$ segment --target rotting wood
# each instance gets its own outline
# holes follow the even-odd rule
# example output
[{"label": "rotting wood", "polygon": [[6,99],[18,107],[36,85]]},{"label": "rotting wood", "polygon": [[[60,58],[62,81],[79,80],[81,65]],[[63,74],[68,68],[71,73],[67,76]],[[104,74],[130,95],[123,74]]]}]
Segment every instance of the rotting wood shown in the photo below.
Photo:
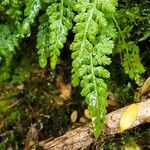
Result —
[{"label": "rotting wood", "polygon": [[[44,150],[73,150],[84,149],[92,143],[93,143],[95,139],[94,138],[92,134],[92,127],[91,123],[90,123],[85,126],[79,127],[70,131],[69,131],[65,134],[59,137],[47,142],[42,144],[41,146],[42,146]],[[102,142],[110,136],[120,132],[119,127],[119,122],[122,114],[127,107],[128,106],[121,108],[106,115],[105,126],[99,141]],[[141,124],[146,122],[150,122],[150,99],[148,99],[142,102],[138,103],[137,103],[139,110],[136,119],[130,128],[136,127],[137,126]]]}]

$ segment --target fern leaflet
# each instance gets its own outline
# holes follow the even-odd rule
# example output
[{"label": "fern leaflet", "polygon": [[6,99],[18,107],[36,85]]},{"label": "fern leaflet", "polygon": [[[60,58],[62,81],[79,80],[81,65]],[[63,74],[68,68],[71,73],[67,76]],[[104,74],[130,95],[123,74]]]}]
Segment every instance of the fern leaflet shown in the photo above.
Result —
[{"label": "fern leaflet", "polygon": [[[122,15],[124,22],[124,27],[121,23],[123,29],[121,31],[121,29],[116,19],[113,16],[113,19],[118,29],[119,34],[117,38],[119,39],[117,45],[118,43],[118,45],[117,49],[121,49],[123,52],[124,53],[123,66],[126,73],[127,74],[128,74],[131,79],[135,80],[136,84],[139,85],[142,83],[141,80],[141,74],[145,72],[144,66],[142,65],[140,61],[139,48],[135,43],[136,42],[129,41],[131,42],[126,42],[127,39],[131,37],[130,31],[131,33],[133,26],[126,25],[128,21],[128,20],[122,13],[121,17]],[[132,17],[129,20],[132,24],[134,23],[138,13],[139,13],[139,10],[137,9],[131,9],[129,12],[129,10],[125,10],[127,11],[123,13],[128,13],[128,17]]]},{"label": "fern leaflet", "polygon": [[26,3],[26,7],[24,13],[24,14],[26,17],[24,20],[22,25],[20,29],[20,33],[21,37],[28,36],[30,35],[30,25],[33,24],[34,20],[38,13],[41,7],[41,1],[39,0],[26,0],[25,5]]},{"label": "fern leaflet", "polygon": [[[38,39],[39,45],[38,43],[39,55],[40,55],[39,60],[41,67],[45,67],[47,63],[47,58],[50,54],[50,65],[53,70],[55,69],[57,62],[58,57],[60,54],[60,49],[62,49],[64,44],[66,41],[66,37],[68,33],[68,30],[72,28],[72,20],[74,15],[72,11],[72,4],[74,3],[69,0],[66,1],[62,0],[61,0],[59,1],[55,3],[55,2],[48,7],[46,11],[46,15],[48,16],[48,24],[49,28],[47,27],[47,23],[44,23],[44,24],[39,26],[43,26],[45,24],[48,29],[46,29],[48,33],[48,34],[45,35],[49,38],[47,39],[45,39],[45,38],[40,42]],[[40,33],[44,32],[45,29],[39,27],[39,32],[38,36],[42,35]],[[48,43],[50,44],[46,44],[48,46],[42,46],[44,42],[45,44],[48,39]],[[39,38],[40,40],[40,37]]]},{"label": "fern leaflet", "polygon": [[135,80],[136,84],[139,85],[143,82],[141,82],[141,76],[139,75],[145,72],[145,70],[143,66],[140,61],[139,50],[138,46],[134,43],[133,42],[129,42],[127,43],[128,49],[128,53],[125,53],[124,56],[123,67],[124,65],[125,71],[128,75],[129,73],[129,76],[130,78]]},{"label": "fern leaflet", "polygon": [[117,4],[115,0],[113,1],[101,1],[95,0],[91,2],[87,0],[86,1],[82,0],[78,0],[75,6],[75,10],[79,13],[75,17],[76,26],[74,28],[75,36],[74,41],[71,46],[71,48],[73,51],[72,56],[73,60],[72,67],[73,65],[72,74],[73,72],[72,78],[72,82],[74,86],[81,85],[82,89],[81,95],[85,97],[93,124],[95,137],[98,138],[102,129],[103,124],[106,111],[106,107],[107,103],[106,101],[107,95],[107,86],[104,80],[105,78],[109,78],[109,72],[103,67],[110,64],[110,58],[108,57],[112,52],[113,46],[113,42],[111,39],[114,35],[114,30],[112,20],[110,14],[115,12],[115,5]]},{"label": "fern leaflet", "polygon": [[15,54],[15,50],[18,46],[19,43],[17,38],[15,34],[14,35],[12,31],[11,31],[7,25],[0,25],[0,73],[1,71],[0,78],[0,83],[4,81],[10,77],[10,68],[13,56]]}]

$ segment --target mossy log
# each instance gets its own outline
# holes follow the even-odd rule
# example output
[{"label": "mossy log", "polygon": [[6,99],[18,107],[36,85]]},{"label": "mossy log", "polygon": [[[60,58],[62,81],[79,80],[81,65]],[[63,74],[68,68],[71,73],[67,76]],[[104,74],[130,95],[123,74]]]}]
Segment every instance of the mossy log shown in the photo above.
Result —
[{"label": "mossy log", "polygon": [[[94,142],[95,140],[92,133],[92,127],[91,123],[89,123],[84,126],[80,127],[77,128],[69,131],[65,134],[61,136],[50,141],[43,142],[39,142],[39,146],[40,144],[42,146],[44,150],[73,150],[84,149]],[[119,133],[120,133],[119,124],[122,113],[124,112],[127,107],[128,106],[121,108],[114,111],[106,115],[105,126],[101,136],[98,140],[98,142],[102,143],[103,141],[107,139],[112,135]],[[139,109],[136,119],[130,128],[136,127],[137,126],[141,124],[146,122],[150,122],[150,99],[148,99],[137,104]]]}]

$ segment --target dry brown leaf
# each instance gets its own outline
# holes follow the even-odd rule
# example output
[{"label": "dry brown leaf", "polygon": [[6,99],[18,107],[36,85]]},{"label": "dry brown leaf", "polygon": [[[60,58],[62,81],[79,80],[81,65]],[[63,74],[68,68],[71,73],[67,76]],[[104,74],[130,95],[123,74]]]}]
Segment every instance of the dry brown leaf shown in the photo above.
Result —
[{"label": "dry brown leaf", "polygon": [[56,85],[58,88],[60,93],[60,97],[65,100],[68,100],[70,98],[71,94],[71,85],[69,84],[65,84],[63,81],[62,77],[60,76],[58,76],[56,80]]},{"label": "dry brown leaf", "polygon": [[147,80],[146,80],[141,88],[141,96],[145,95],[149,90],[150,92],[150,77],[148,77]]},{"label": "dry brown leaf", "polygon": [[113,93],[112,92],[108,92],[107,103],[108,101],[108,106],[109,108],[114,107],[118,105],[116,101]]},{"label": "dry brown leaf", "polygon": [[60,97],[64,99],[64,100],[68,100],[70,98],[71,94],[71,85],[69,84],[66,85],[62,82],[60,85],[60,90],[59,88],[61,95],[60,93]]},{"label": "dry brown leaf", "polygon": [[137,104],[132,104],[130,105],[129,105],[123,113],[120,119],[120,131],[122,132],[130,127],[134,122],[138,113],[138,108]]},{"label": "dry brown leaf", "polygon": [[90,115],[88,109],[85,109],[84,112],[84,114],[86,118],[90,119]]},{"label": "dry brown leaf", "polygon": [[116,99],[114,97],[114,94],[112,92],[108,92],[108,99],[112,100]]},{"label": "dry brown leaf", "polygon": [[78,114],[77,111],[73,111],[71,115],[71,122],[76,122]]},{"label": "dry brown leaf", "polygon": [[60,105],[64,105],[64,102],[62,98],[60,97],[58,97],[56,101],[57,104]]},{"label": "dry brown leaf", "polygon": [[114,100],[109,99],[107,100],[108,102],[108,106],[117,106],[117,102]]},{"label": "dry brown leaf", "polygon": [[86,123],[87,121],[87,119],[83,117],[80,117],[79,122],[82,123]]},{"label": "dry brown leaf", "polygon": [[32,150],[32,148],[33,146],[38,144],[39,137],[39,133],[37,129],[36,130],[35,125],[32,125],[29,130],[27,134],[25,142],[25,146],[24,150]]},{"label": "dry brown leaf", "polygon": [[19,90],[23,90],[24,88],[24,84],[21,84],[15,87]]}]

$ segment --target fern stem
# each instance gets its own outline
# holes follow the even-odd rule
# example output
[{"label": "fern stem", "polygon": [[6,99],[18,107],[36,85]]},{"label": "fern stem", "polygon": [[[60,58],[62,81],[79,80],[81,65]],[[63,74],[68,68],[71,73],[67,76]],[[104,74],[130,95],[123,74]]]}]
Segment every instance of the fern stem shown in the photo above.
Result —
[{"label": "fern stem", "polygon": [[112,17],[116,25],[121,36],[123,42],[126,46],[126,49],[125,47],[127,54],[129,52],[128,47],[126,43],[121,30],[117,22],[117,21],[113,15]]},{"label": "fern stem", "polygon": [[[59,24],[60,22],[58,30],[60,31],[58,32],[62,32],[61,29],[62,23],[63,11],[63,0],[61,0],[61,8],[60,15],[60,19]],[[57,35],[57,40],[56,40],[58,43],[59,38]]]},{"label": "fern stem", "polygon": [[95,77],[93,68],[94,64],[93,66],[93,61],[92,54],[90,54],[90,58],[91,68],[91,72],[94,85],[94,89],[96,96],[96,102],[98,105],[98,101],[97,98],[98,98],[97,85],[95,79]]},{"label": "fern stem", "polygon": [[88,21],[85,28],[84,32],[83,41],[81,45],[81,50],[80,54],[82,55],[82,50],[83,50],[85,45],[86,35],[87,34],[89,25],[93,15],[94,11],[96,7],[97,0],[95,0],[95,2],[90,14],[89,19],[88,17]]},{"label": "fern stem", "polygon": [[63,12],[63,0],[61,0],[61,16],[60,14],[61,18],[62,20]]}]

